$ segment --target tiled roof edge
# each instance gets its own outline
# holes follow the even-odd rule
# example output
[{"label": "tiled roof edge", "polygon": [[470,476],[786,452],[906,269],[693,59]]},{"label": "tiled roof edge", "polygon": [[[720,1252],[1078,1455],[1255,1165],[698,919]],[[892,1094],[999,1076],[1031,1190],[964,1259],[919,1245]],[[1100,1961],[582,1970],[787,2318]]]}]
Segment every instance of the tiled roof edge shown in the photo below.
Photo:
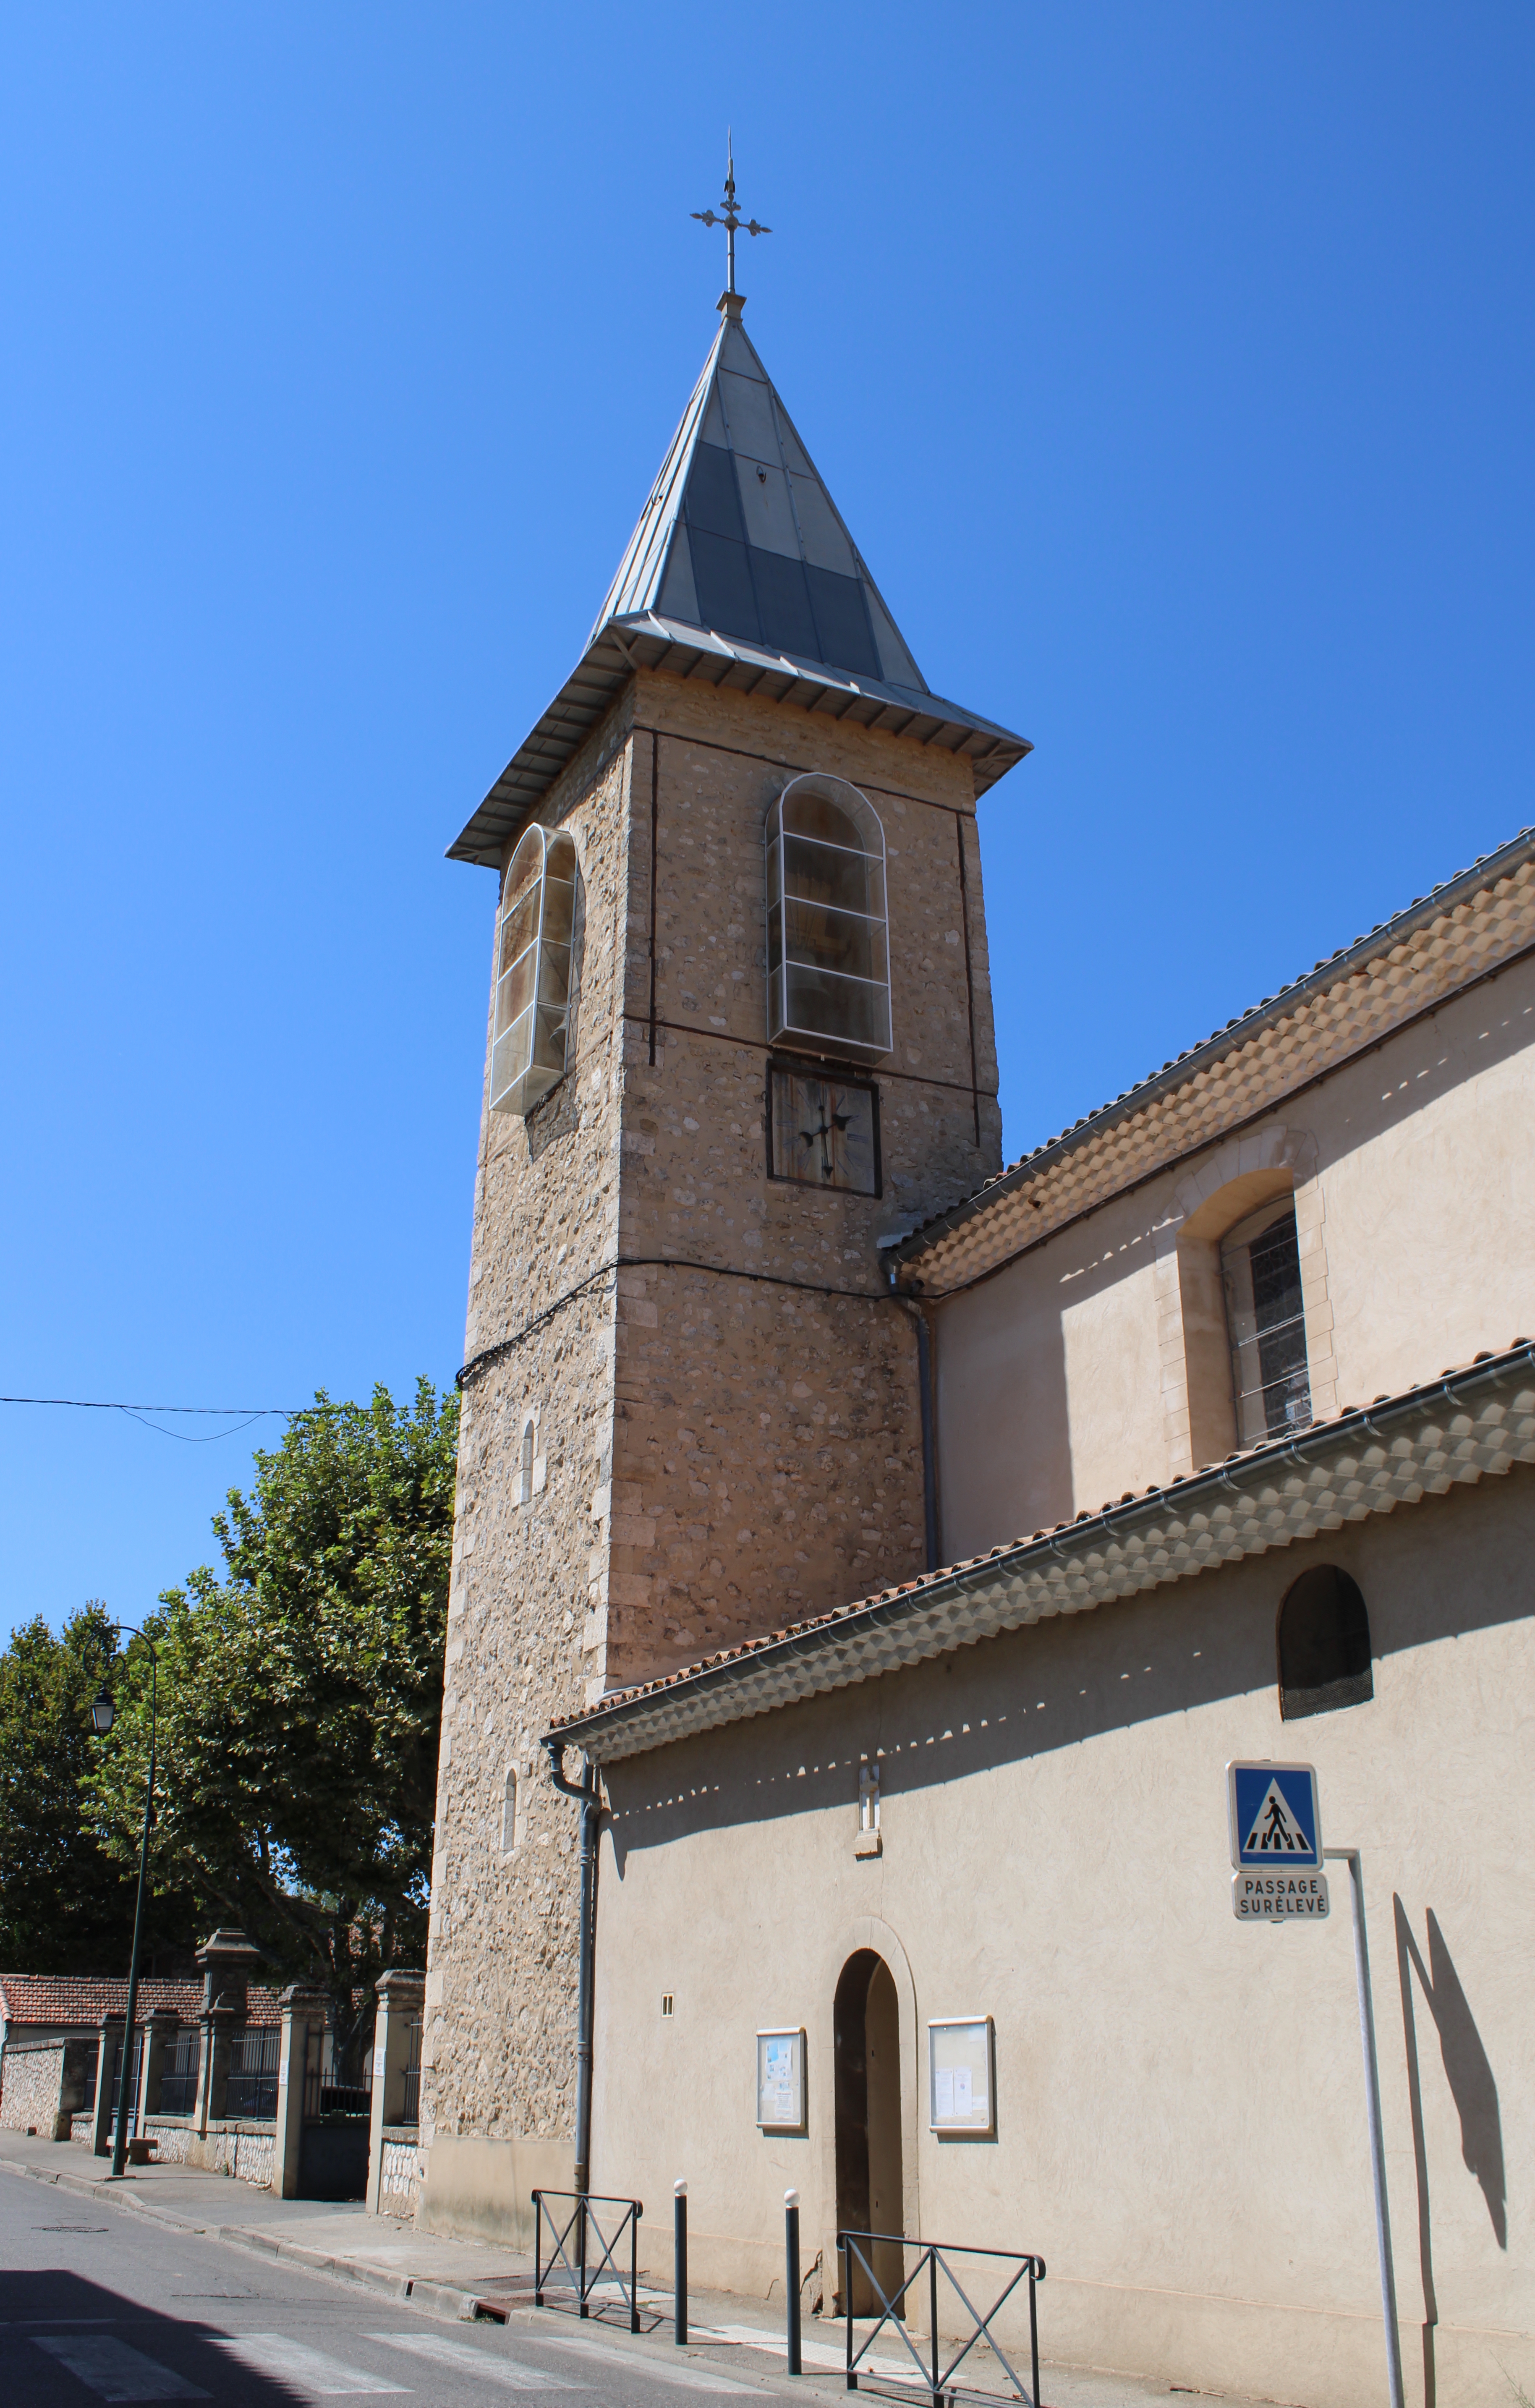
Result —
[{"label": "tiled roof edge", "polygon": [[1315,966],[1314,969],[1167,1064],[1161,1069],[1004,1169],[966,1198],[925,1220],[886,1255],[888,1267],[918,1260],[943,1238],[988,1210],[1002,1195],[1025,1185],[1086,1142],[1184,1085],[1198,1073],[1380,953],[1535,855],[1535,827],[1526,827],[1504,846],[1480,859],[1396,915]]},{"label": "tiled roof edge", "polygon": [[[1033,750],[1031,740],[927,689],[917,691],[645,612],[608,621],[596,630],[568,678],[511,757],[444,857],[483,867],[496,866],[502,843],[538,804],[589,734],[595,730],[630,677],[638,669],[684,674],[708,662],[719,672],[710,682],[724,684],[733,667],[752,672],[768,699],[800,698],[800,708],[811,710],[816,695],[845,696],[846,709],[867,704],[878,713],[906,714],[901,725],[885,731],[898,735],[916,721],[975,738],[985,749],[973,760],[978,792],[983,792]],[[772,694],[768,680],[780,681],[782,691]]]},{"label": "tiled roof edge", "polygon": [[[889,1627],[947,1599],[961,1599],[979,1578],[1036,1560],[1083,1553],[1112,1535],[1131,1535],[1138,1522],[1154,1521],[1172,1499],[1183,1512],[1192,1500],[1222,1489],[1242,1493],[1260,1484],[1278,1463],[1319,1461],[1360,1434],[1378,1440],[1439,1398],[1458,1406],[1480,1389],[1502,1386],[1519,1370],[1535,1371],[1535,1342],[1519,1338],[1510,1347],[1362,1408],[1351,1408],[1291,1438],[1275,1440],[1060,1524],[811,1620],[603,1700],[600,1704],[552,1724],[545,1741],[589,1747],[604,1737],[672,1699],[696,1698],[739,1680],[746,1670],[815,1656],[861,1631]],[[744,1704],[739,1714],[721,1713],[709,1727],[762,1710]],[[811,1682],[801,1696],[836,1684]],[[667,1744],[667,1736],[656,1736],[646,1746]]]}]

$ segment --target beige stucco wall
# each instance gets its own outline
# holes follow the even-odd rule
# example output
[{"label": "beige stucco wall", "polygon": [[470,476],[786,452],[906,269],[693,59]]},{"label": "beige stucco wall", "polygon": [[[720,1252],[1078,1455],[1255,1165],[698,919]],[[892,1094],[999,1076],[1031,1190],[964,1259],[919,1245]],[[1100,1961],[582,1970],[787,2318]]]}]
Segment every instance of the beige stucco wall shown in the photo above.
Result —
[{"label": "beige stucco wall", "polygon": [[1258,1123],[1141,1182],[940,1306],[936,1313],[942,1558],[955,1561],[1210,1461],[1234,1440],[1191,1443],[1178,1254],[1179,1230],[1195,1213],[1218,1226],[1220,1196],[1233,1198],[1227,1226],[1243,1216],[1252,1182],[1295,1188],[1314,1407],[1320,1414],[1405,1388],[1535,1328],[1535,964],[1526,960],[1451,1002],[1294,1097]]},{"label": "beige stucco wall", "polygon": [[[1524,1469],[1293,1549],[983,1645],[611,1767],[599,1890],[595,2185],[647,2200],[646,2260],[664,2277],[672,2180],[687,2176],[694,2280],[768,2289],[780,2273],[783,2187],[802,2191],[808,2260],[835,2229],[830,2001],[852,1949],[873,1945],[890,1965],[901,2001],[908,2233],[1040,2250],[1051,2269],[1040,2299],[1045,2355],[1191,2386],[1340,2408],[1382,2396],[1384,2377],[1347,1884],[1336,1868],[1329,1925],[1280,1931],[1240,1927],[1231,1915],[1224,1767],[1232,1755],[1315,1761],[1328,1844],[1362,1847],[1408,2395],[1493,2407],[1535,2386],[1535,2112],[1528,2077],[1535,1902],[1518,1867],[1531,1812],[1534,1480]],[[1350,1568],[1367,1594],[1376,1661],[1372,1703],[1283,1725],[1274,1686],[1274,1614],[1288,1582],[1315,1560]],[[989,2013],[997,2018],[998,2131],[996,2142],[939,2142],[926,2129],[925,2029],[929,2017]],[[810,2033],[808,2134],[766,2138],[753,2128],[753,2033],[801,2023]],[[858,1762],[881,1763],[882,1856],[854,1858]]]}]

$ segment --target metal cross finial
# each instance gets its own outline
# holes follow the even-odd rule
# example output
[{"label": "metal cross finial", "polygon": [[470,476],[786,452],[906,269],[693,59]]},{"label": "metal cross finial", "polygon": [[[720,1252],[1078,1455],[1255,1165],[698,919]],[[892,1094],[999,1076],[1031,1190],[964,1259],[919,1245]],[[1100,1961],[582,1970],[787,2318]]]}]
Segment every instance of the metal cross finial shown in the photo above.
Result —
[{"label": "metal cross finial", "polygon": [[694,218],[710,228],[722,223],[727,232],[727,294],[736,294],[735,245],[737,229],[742,226],[753,236],[769,233],[771,228],[753,220],[742,221],[738,210],[733,159],[733,143],[727,128],[727,172],[724,184],[724,208],[720,214],[710,210],[690,213]]}]

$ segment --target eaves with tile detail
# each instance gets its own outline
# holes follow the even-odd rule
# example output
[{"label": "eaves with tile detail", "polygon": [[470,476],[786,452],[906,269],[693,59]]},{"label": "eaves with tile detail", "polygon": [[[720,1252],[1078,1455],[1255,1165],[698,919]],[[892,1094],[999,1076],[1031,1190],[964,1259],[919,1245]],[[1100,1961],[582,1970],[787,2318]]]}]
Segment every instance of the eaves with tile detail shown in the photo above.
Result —
[{"label": "eaves with tile detail", "polygon": [[1525,1340],[1413,1390],[1313,1426],[1298,1438],[1268,1442],[1214,1467],[808,1622],[739,1647],[554,1724],[549,1738],[608,1763],[853,1684],[1061,1614],[1080,1612],[1268,1552],[1535,1461],[1535,1345]]},{"label": "eaves with tile detail", "polygon": [[931,1217],[890,1252],[887,1261],[902,1290],[936,1299],[972,1283],[1109,1199],[1249,1124],[1348,1060],[1535,946],[1535,830],[1528,829],[1140,1084],[1005,1170],[961,1202]]}]

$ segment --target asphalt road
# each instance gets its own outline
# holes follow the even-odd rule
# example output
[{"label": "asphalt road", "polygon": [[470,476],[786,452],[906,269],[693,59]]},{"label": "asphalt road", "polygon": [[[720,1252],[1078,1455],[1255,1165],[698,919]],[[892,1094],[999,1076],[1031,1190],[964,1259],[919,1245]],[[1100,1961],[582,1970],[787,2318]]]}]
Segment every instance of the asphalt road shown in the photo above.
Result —
[{"label": "asphalt road", "polygon": [[0,2395],[9,2408],[95,2408],[95,2402],[210,2401],[228,2408],[281,2408],[317,2401],[384,2395],[425,2408],[709,2408],[709,2402],[782,2401],[790,2386],[761,2372],[761,2359],[731,2351],[728,2372],[706,2352],[667,2353],[667,2327],[648,2344],[590,2326],[561,2329],[551,2315],[519,2314],[509,2326],[444,2323],[390,2301],[187,2232],[164,2228],[29,2180],[0,2175]]}]

